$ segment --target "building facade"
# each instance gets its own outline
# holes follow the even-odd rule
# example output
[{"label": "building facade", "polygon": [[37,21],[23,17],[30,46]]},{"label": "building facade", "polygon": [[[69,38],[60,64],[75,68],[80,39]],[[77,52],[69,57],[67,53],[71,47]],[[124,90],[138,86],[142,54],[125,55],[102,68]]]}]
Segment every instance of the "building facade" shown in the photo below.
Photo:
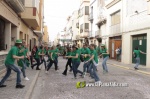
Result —
[{"label": "building facade", "polygon": [[44,30],[43,39],[43,43],[47,45],[48,45],[49,41],[49,40],[48,27],[46,26],[44,26]]},{"label": "building facade", "polygon": [[[26,46],[27,44],[30,51],[31,49],[34,45],[38,45],[39,41],[39,36],[35,31],[39,25],[40,21],[42,24],[43,22],[41,22],[39,17],[38,18],[40,11],[40,5],[39,0],[33,0],[33,2],[30,1],[32,0],[1,0],[0,3],[0,40],[0,71],[4,66],[4,61],[6,56],[8,52],[15,43],[15,40],[18,39],[25,39],[26,41]],[[43,0],[40,0],[41,4],[42,3],[41,1]],[[41,16],[43,16],[42,13]]]}]

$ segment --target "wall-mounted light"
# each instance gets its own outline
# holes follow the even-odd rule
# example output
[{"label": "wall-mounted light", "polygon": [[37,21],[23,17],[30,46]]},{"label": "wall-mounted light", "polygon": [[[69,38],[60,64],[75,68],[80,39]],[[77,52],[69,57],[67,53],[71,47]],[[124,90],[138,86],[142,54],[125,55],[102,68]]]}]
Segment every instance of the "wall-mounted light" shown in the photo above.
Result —
[{"label": "wall-mounted light", "polygon": [[140,13],[136,10],[135,13],[138,14]]}]

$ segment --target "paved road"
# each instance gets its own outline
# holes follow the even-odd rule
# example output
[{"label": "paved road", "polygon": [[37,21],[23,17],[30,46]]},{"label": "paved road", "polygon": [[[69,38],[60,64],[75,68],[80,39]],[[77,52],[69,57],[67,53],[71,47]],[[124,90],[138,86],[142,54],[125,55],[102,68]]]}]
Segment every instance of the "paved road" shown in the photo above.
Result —
[{"label": "paved road", "polygon": [[[81,81],[87,81],[92,80],[87,76],[84,78],[72,79],[73,75],[72,73],[68,73],[68,75],[66,76],[64,76],[60,73],[62,73],[65,67],[66,60],[65,60],[61,58],[59,60],[59,68],[60,68],[59,72],[55,72],[54,67],[54,66],[50,69],[50,73],[46,75],[43,67],[40,73],[34,89],[32,94],[32,98],[30,99],[150,99],[150,75],[145,75],[138,72],[132,70],[128,70],[113,66],[109,64],[108,66],[109,70],[109,73],[107,74],[103,74],[101,65],[99,65],[98,70],[98,75],[99,75],[102,82],[111,82],[124,83],[128,83],[128,87],[88,87],[76,89],[76,82]],[[82,70],[82,68],[83,64],[80,65],[80,70]]]}]

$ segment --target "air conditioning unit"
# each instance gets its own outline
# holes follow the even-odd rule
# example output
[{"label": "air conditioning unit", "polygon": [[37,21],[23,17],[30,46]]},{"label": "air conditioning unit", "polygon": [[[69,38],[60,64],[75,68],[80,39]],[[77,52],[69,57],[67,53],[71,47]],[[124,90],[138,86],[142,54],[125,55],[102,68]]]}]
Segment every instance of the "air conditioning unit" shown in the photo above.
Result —
[{"label": "air conditioning unit", "polygon": [[[11,9],[13,9],[18,13],[20,13],[24,11],[25,10],[24,3],[23,5],[24,0],[5,0],[8,4],[9,5],[13,8]],[[23,2],[22,3],[22,1],[23,1]]]}]

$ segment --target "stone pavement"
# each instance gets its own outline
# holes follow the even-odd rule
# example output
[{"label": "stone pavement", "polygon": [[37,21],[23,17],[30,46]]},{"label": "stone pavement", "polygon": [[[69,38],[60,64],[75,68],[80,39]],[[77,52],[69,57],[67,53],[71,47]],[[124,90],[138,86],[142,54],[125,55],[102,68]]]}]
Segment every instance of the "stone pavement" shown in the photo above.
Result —
[{"label": "stone pavement", "polygon": [[[12,71],[12,74],[11,75],[5,83],[7,86],[6,88],[1,88],[0,91],[0,99],[29,99],[30,96],[33,88],[35,84],[37,78],[40,71],[34,70],[36,69],[32,70],[31,68],[27,68],[26,73],[27,77],[31,80],[27,81],[24,80],[22,75],[21,74],[22,80],[22,84],[25,85],[25,88],[21,89],[17,89],[15,88],[16,84],[16,73]],[[1,77],[1,79],[3,75],[4,77],[4,74],[2,74]]]},{"label": "stone pavement", "polygon": [[[108,64],[109,73],[107,74],[103,74],[102,69],[101,62],[100,65],[98,67],[98,74],[100,78],[103,83],[109,82],[126,83],[128,84],[128,87],[88,87],[76,89],[76,83],[79,81],[84,81],[89,82],[91,79],[87,76],[84,78],[82,78],[78,76],[78,79],[72,79],[73,75],[73,73],[68,73],[68,75],[66,76],[64,76],[60,73],[62,73],[65,67],[66,60],[59,58],[59,68],[60,68],[59,72],[57,72],[54,70],[54,66],[51,68],[49,74],[45,74],[44,68],[43,67],[39,75],[37,82],[33,91],[31,99],[150,99],[150,80],[149,75],[144,75],[138,72],[121,68],[119,68],[110,64]],[[82,70],[83,66],[83,62],[78,69]]]}]

